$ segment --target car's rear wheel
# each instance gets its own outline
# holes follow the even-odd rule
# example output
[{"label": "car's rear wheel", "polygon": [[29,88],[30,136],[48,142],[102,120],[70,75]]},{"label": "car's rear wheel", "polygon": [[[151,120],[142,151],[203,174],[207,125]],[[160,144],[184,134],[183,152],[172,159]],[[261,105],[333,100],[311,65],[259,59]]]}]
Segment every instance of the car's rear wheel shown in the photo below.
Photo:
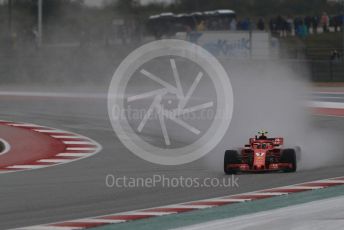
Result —
[{"label": "car's rear wheel", "polygon": [[224,160],[224,171],[225,173],[230,175],[231,174],[235,174],[237,173],[237,169],[234,169],[227,166],[230,164],[239,164],[240,162],[239,155],[238,151],[234,150],[227,150],[225,151]]},{"label": "car's rear wheel", "polygon": [[282,152],[281,159],[281,163],[287,163],[292,164],[292,168],[286,169],[285,168],[284,172],[295,172],[297,168],[296,155],[295,150],[293,149],[284,149]]}]

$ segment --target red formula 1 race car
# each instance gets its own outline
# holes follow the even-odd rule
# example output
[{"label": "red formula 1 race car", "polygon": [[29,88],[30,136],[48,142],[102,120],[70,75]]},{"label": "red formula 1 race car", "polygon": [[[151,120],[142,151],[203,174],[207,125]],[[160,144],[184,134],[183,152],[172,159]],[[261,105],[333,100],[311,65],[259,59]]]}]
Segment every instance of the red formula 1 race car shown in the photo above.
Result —
[{"label": "red formula 1 race car", "polygon": [[261,172],[272,171],[295,172],[297,167],[297,161],[296,163],[297,155],[301,152],[299,147],[282,149],[282,147],[284,140],[282,137],[269,138],[266,136],[267,132],[259,132],[260,136],[258,137],[248,139],[250,143],[243,148],[238,150],[226,150],[224,158],[224,172],[227,174],[234,174],[238,172]]}]

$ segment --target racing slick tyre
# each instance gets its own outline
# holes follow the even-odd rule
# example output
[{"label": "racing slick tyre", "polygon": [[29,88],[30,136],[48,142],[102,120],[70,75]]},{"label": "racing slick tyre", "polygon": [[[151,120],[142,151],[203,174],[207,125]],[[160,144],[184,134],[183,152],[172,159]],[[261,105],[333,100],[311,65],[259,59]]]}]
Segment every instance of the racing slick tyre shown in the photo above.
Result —
[{"label": "racing slick tyre", "polygon": [[283,170],[285,172],[295,172],[297,167],[296,157],[296,153],[294,149],[284,149],[281,156],[281,163],[288,163],[292,164],[292,168]]},{"label": "racing slick tyre", "polygon": [[227,167],[228,164],[236,164],[240,163],[240,161],[238,151],[234,150],[227,150],[225,151],[224,160],[224,170],[225,174],[231,175],[232,174],[236,174],[237,172],[237,170],[236,169],[232,169]]}]

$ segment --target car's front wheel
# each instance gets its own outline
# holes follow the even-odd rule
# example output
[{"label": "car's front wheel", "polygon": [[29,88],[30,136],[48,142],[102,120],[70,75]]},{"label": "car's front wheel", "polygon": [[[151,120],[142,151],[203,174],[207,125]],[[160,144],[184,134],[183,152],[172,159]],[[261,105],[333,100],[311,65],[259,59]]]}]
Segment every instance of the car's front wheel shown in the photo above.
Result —
[{"label": "car's front wheel", "polygon": [[232,168],[228,167],[229,164],[239,164],[240,162],[239,155],[238,151],[234,150],[227,150],[225,151],[224,160],[224,172],[229,175],[238,173],[237,172],[237,170]]}]

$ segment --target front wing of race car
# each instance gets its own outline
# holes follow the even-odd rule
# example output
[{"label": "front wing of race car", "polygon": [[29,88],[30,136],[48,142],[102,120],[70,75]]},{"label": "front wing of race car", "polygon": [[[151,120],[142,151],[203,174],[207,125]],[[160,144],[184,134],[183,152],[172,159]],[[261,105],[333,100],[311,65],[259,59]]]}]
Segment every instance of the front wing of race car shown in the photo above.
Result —
[{"label": "front wing of race car", "polygon": [[273,163],[268,165],[270,166],[266,167],[256,168],[258,167],[249,168],[251,167],[247,164],[243,163],[240,163],[236,164],[228,164],[227,167],[229,169],[234,170],[238,172],[263,172],[276,171],[287,170],[291,170],[293,169],[293,165],[290,163]]}]

